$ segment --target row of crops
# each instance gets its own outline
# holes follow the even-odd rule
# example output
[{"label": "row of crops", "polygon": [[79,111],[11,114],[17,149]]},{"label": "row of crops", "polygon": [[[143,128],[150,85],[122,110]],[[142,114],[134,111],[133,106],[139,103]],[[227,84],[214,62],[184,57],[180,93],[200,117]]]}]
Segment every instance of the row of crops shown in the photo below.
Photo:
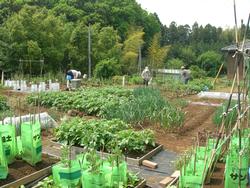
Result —
[{"label": "row of crops", "polygon": [[143,153],[147,148],[151,148],[155,146],[155,139],[153,131],[147,129],[140,131],[134,131],[131,126],[126,123],[122,121],[117,119],[108,120],[100,119],[102,120],[94,119],[88,120],[80,118],[73,118],[63,122],[60,126],[56,128],[55,132],[55,136],[57,141],[71,145],[80,146],[97,150],[102,151],[109,152],[113,153],[113,149],[117,147],[125,153]]},{"label": "row of crops", "polygon": [[83,112],[89,115],[93,115],[108,119],[112,119],[116,118],[126,122],[134,124],[146,121],[155,122],[159,123],[166,128],[178,127],[182,126],[184,119],[184,114],[181,109],[171,104],[162,97],[159,90],[152,88],[137,88],[132,90],[121,88],[109,87],[107,88],[85,88],[75,92],[65,92],[43,93],[30,95],[27,100],[29,104],[40,105],[46,107],[50,107],[65,111],[72,109]]},{"label": "row of crops", "polygon": [[171,78],[163,78],[165,79],[160,79],[156,81],[157,85],[158,85],[165,91],[171,92],[176,97],[189,95],[194,94],[196,94],[202,91],[205,91],[213,88],[211,79],[197,79],[191,80],[188,84],[184,84],[184,83],[177,79]]}]

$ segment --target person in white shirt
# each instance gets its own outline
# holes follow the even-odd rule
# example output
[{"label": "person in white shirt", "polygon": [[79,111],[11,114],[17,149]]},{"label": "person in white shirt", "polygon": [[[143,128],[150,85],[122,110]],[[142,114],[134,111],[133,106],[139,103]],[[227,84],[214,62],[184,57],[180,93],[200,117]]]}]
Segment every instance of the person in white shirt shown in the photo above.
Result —
[{"label": "person in white shirt", "polygon": [[67,85],[67,89],[70,90],[70,84],[72,79],[76,79],[81,77],[81,72],[79,71],[74,70],[70,70],[68,71],[67,71],[66,75]]},{"label": "person in white shirt", "polygon": [[187,84],[190,78],[190,71],[188,70],[183,66],[181,68],[182,72],[181,70],[181,77],[183,81],[184,84]]},{"label": "person in white shirt", "polygon": [[146,66],[141,75],[141,76],[143,79],[143,84],[146,86],[148,86],[148,84],[151,78],[151,74],[148,67]]}]

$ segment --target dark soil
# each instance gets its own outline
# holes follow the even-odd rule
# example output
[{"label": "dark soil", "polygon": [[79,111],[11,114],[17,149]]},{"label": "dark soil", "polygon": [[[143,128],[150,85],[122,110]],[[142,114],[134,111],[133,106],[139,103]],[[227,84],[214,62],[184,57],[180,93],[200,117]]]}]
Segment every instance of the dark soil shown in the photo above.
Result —
[{"label": "dark soil", "polygon": [[[153,150],[160,145],[158,144],[154,145],[156,146],[147,146],[145,150],[142,152],[133,151],[127,152],[123,152],[123,153],[125,156],[126,157],[137,159],[142,157],[148,153]],[[105,151],[103,152],[108,153],[109,153],[111,152]],[[75,146],[78,147],[83,147],[81,146]],[[101,150],[97,150],[100,152],[101,152]]]},{"label": "dark soil", "polygon": [[32,174],[33,173],[43,169],[56,163],[58,160],[47,155],[43,155],[42,157],[42,161],[36,164],[36,166],[32,166],[25,162],[21,160],[16,160],[15,162],[8,166],[9,168],[9,173],[7,177],[7,179],[3,180],[0,181],[0,186],[10,183],[24,177]]}]

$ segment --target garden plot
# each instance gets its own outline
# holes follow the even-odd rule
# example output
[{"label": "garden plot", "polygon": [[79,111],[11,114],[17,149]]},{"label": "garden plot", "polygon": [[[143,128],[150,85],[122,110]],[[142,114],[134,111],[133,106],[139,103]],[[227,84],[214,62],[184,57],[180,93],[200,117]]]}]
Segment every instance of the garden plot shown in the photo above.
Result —
[{"label": "garden plot", "polygon": [[52,107],[56,109],[64,111],[73,110],[77,110],[89,115],[97,116],[108,119],[118,118],[128,123],[135,124],[140,124],[146,121],[149,121],[153,123],[159,123],[163,127],[167,128],[180,127],[184,120],[184,114],[181,110],[164,99],[161,95],[159,90],[151,88],[137,88],[133,90],[130,90],[122,88],[108,87],[110,88],[88,88],[75,92],[68,92],[42,93],[39,95],[34,94],[29,96],[27,100],[30,104],[43,106],[46,107]]},{"label": "garden plot", "polygon": [[[128,119],[136,119],[132,122],[137,122],[136,130],[139,130],[142,125],[143,129],[149,128],[154,130],[156,139],[158,143],[163,144],[165,148],[178,152],[186,150],[193,142],[192,138],[196,136],[198,132],[204,129],[214,131],[214,126],[211,116],[215,110],[215,107],[211,106],[199,106],[190,104],[182,110],[183,116],[185,115],[185,121],[181,125],[177,123],[172,128],[170,125],[170,130],[175,130],[175,133],[169,132],[168,133],[168,129],[163,128],[162,123],[156,123],[157,118],[151,119],[146,116],[145,121],[140,121],[145,113],[138,117],[141,118],[134,118],[136,113],[131,109],[136,109],[135,106],[129,108],[129,111],[131,111],[131,116],[127,115]],[[49,97],[44,99],[44,104],[50,101],[55,104],[57,103],[61,105],[56,105],[52,106],[54,111],[58,110],[66,112],[71,109],[73,105],[67,102],[68,107],[63,107],[63,102],[67,99],[66,95],[62,100],[55,98],[50,99]],[[125,89],[130,92],[128,101],[132,100],[134,96],[133,90]],[[70,95],[78,94],[78,92],[65,92],[65,94]],[[97,93],[101,93],[102,88],[89,89],[97,90],[96,94]],[[91,115],[102,117],[102,115],[98,115],[95,113],[90,113]],[[103,98],[100,102],[105,100],[104,94],[100,94]],[[115,103],[115,106],[121,106],[122,103]],[[52,150],[47,144],[44,148]],[[34,104],[39,100],[34,99],[32,103]],[[198,98],[194,101],[201,101],[203,100]],[[11,97],[15,97],[15,93],[12,93]],[[118,96],[116,101],[120,102]],[[75,105],[74,100],[68,100],[71,101]],[[155,114],[157,114],[157,110],[155,107]],[[81,91],[81,92],[84,97],[84,91]],[[175,105],[176,109],[181,110]],[[98,101],[93,98],[92,101]],[[77,111],[83,111],[78,108]],[[178,134],[180,130],[183,133]],[[153,178],[147,178],[149,181]],[[79,101],[80,101],[84,98],[80,98]],[[89,105],[94,107],[94,104]],[[153,103],[149,105],[155,104],[158,103]],[[153,111],[148,111],[148,113],[152,112]],[[207,98],[205,102],[208,102]],[[122,90],[124,88],[119,88]],[[31,95],[34,97],[36,95]],[[48,105],[47,107],[52,107]],[[107,103],[107,100],[104,102]],[[56,94],[56,92],[52,94]],[[43,94],[39,95],[42,96]],[[98,94],[95,95],[99,96]],[[131,124],[134,125],[134,123]]]},{"label": "garden plot", "polygon": [[0,186],[3,188],[14,187],[18,187],[22,185],[25,185],[43,176],[43,177],[48,175],[50,173],[51,169],[51,165],[52,165],[59,161],[53,157],[51,157],[48,155],[43,155],[42,160],[41,162],[37,163],[37,165],[36,166],[32,166],[27,163],[26,163],[21,160],[17,160],[12,164],[9,167],[9,174],[7,178],[8,179],[2,180],[0,182]]},{"label": "garden plot", "polygon": [[55,131],[55,138],[58,142],[72,145],[72,152],[73,156],[85,151],[89,148],[94,149],[98,151],[99,155],[107,157],[112,153],[117,146],[123,153],[127,158],[128,163],[132,164],[141,165],[142,160],[150,158],[162,149],[162,145],[156,145],[154,135],[152,130],[146,129],[142,131],[134,131],[130,125],[122,121],[117,119],[109,120],[86,120],[79,118],[73,118],[62,123]]}]

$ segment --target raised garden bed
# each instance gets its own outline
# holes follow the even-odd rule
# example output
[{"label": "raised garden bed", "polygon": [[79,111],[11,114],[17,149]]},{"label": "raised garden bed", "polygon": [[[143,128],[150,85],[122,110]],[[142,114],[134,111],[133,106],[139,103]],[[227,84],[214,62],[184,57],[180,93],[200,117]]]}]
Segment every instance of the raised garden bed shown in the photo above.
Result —
[{"label": "raised garden bed", "polygon": [[36,164],[36,166],[32,166],[22,160],[16,160],[13,164],[9,165],[9,173],[7,179],[3,180],[0,181],[0,186],[1,188],[18,187],[26,184],[37,179],[42,176],[48,175],[51,171],[51,165],[52,165],[59,161],[53,157],[44,154],[42,157],[42,161]]},{"label": "raised garden bed", "polygon": [[[146,186],[146,180],[145,179],[141,179],[135,187],[132,188],[145,188]],[[32,183],[32,185],[28,187],[37,188],[41,188],[44,186],[42,185],[37,184],[33,186],[31,186],[35,183],[34,182],[30,182],[31,185]],[[36,182],[38,181],[34,181]]]},{"label": "raised garden bed", "polygon": [[[150,148],[151,149],[144,153],[142,153],[136,156],[135,153],[134,153],[130,155],[126,156],[126,161],[128,164],[135,165],[141,165],[143,160],[149,159],[151,158],[158,153],[163,149],[163,145],[157,144],[155,145],[157,146]],[[72,145],[71,151],[72,157],[75,158],[77,154],[78,154],[82,153],[86,151],[83,147],[73,146]],[[51,142],[53,146],[51,147],[57,148],[59,149],[62,145],[59,143],[52,140]],[[97,153],[101,156],[105,157],[106,158],[111,155],[109,153],[97,151]],[[50,155],[49,151],[45,153],[47,153]],[[58,154],[58,158],[59,156],[61,154]]]},{"label": "raised garden bed", "polygon": [[[143,160],[149,159],[151,158],[163,149],[163,146],[161,145],[155,145],[157,146],[146,153],[137,157],[133,156],[135,157],[126,157],[126,161],[128,164],[135,165],[141,165]],[[81,147],[72,146],[72,154],[76,156],[76,155],[85,151],[85,149]],[[105,157],[106,158],[111,155],[109,153],[97,151],[97,153],[101,156]]]}]

